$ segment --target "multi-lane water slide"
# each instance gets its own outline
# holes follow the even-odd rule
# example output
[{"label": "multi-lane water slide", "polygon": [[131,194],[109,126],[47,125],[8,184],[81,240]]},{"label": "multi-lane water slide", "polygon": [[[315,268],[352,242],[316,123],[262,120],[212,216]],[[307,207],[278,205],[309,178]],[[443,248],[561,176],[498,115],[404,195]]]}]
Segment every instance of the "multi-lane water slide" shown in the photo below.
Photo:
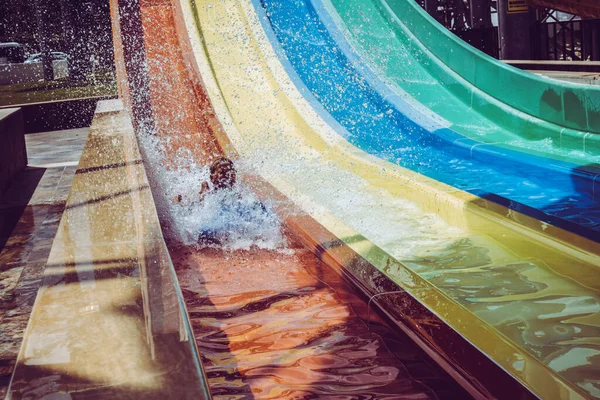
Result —
[{"label": "multi-lane water slide", "polygon": [[[540,86],[538,109],[531,102],[519,103],[521,96],[502,98],[497,91],[481,91],[481,81],[471,82],[448,68],[444,79],[424,67],[443,64],[420,39],[440,31],[412,34],[398,15],[425,16],[410,2],[393,2],[408,8],[394,11],[387,3],[343,2],[320,3],[235,0],[200,1],[173,4],[179,33],[162,29],[166,11],[155,12],[152,24],[145,14],[144,34],[150,74],[161,71],[164,92],[150,79],[150,98],[168,97],[185,88],[168,72],[188,68],[194,92],[182,93],[179,98],[186,105],[186,95],[199,98],[190,106],[202,106],[202,121],[187,129],[199,129],[205,135],[214,135],[220,148],[244,161],[260,177],[335,237],[336,246],[315,242],[320,251],[335,257],[335,247],[345,248],[360,256],[364,263],[343,265],[351,276],[367,290],[382,290],[367,272],[369,264],[411,298],[540,397],[596,397],[598,388],[598,246],[594,235],[595,169],[584,165],[586,154],[563,154],[553,148],[516,152],[527,140],[515,143],[505,139],[532,132],[535,140],[557,132],[560,145],[580,141],[583,150],[594,149],[597,114],[595,91],[548,81],[495,64],[465,47],[477,57],[469,66],[497,71],[495,77],[515,90],[528,84],[532,98]],[[400,71],[379,69],[367,52],[385,48],[383,40],[370,47],[360,35],[370,30],[353,29],[346,7],[353,5],[368,23],[389,22],[397,24],[379,31],[414,40],[411,47],[396,52],[414,59],[390,60],[392,66],[405,65]],[[423,329],[414,338],[427,348],[437,350],[456,363],[451,344]],[[172,140],[201,154],[219,151],[196,143],[211,137],[186,135],[171,125]],[[538,194],[551,204],[564,198],[587,202],[585,207],[562,207],[555,213],[535,201]],[[165,54],[174,65],[157,65],[166,60],[152,57],[169,50],[170,34],[179,37],[182,55]],[[406,317],[412,313],[388,296],[377,296],[372,301]],[[491,127],[499,144],[474,141],[478,126]],[[176,113],[154,106],[155,124],[177,121]],[[138,117],[145,112],[132,85],[132,109],[142,130],[148,121]],[[417,90],[413,95],[395,81],[410,80],[414,71],[426,79],[412,80]],[[475,190],[491,181],[500,190]],[[477,374],[464,359],[463,372]],[[167,43],[150,44],[152,34]],[[413,319],[416,330],[427,321]],[[418,95],[427,88],[430,102]],[[442,105],[432,104],[437,95]]]}]

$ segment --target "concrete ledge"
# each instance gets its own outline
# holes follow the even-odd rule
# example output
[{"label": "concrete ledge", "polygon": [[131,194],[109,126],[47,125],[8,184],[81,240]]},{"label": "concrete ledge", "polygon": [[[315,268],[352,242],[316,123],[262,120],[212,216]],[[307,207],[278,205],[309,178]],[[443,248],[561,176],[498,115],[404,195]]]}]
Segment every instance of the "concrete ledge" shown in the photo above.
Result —
[{"label": "concrete ledge", "polygon": [[44,81],[44,73],[42,63],[30,63],[4,64],[0,66],[0,85],[5,85]]},{"label": "concrete ledge", "polygon": [[[37,62],[35,63],[16,63],[0,65],[0,85],[6,85],[44,81],[44,72],[42,62]],[[64,79],[69,77],[68,62],[65,60],[52,60],[52,66],[54,75],[54,79]]]},{"label": "concrete ledge", "polygon": [[[47,102],[23,104],[17,106],[22,109],[24,124],[24,129],[26,134],[33,133],[89,127],[92,121],[97,104],[100,101],[110,99],[105,97],[93,97],[91,98],[85,98],[64,100]],[[12,105],[9,107],[0,107],[0,110],[10,108],[17,107]]]},{"label": "concrete ledge", "polygon": [[51,397],[69,398],[73,395],[95,398],[110,398],[206,399],[210,397],[176,277],[163,238],[155,207],[130,120],[120,103],[102,104],[96,114],[48,261],[23,342],[9,391],[11,399]]},{"label": "concrete ledge", "polygon": [[23,170],[27,165],[27,155],[24,134],[24,125],[22,112],[20,108],[11,108],[7,109],[0,109],[0,199],[2,199],[3,194],[10,184],[17,173]]}]

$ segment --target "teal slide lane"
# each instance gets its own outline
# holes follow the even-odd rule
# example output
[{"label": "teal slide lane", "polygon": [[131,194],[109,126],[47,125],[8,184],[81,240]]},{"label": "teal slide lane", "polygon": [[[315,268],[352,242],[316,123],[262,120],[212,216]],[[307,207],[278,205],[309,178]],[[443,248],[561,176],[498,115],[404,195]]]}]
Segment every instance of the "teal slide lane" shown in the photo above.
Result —
[{"label": "teal slide lane", "polygon": [[580,85],[552,80],[517,69],[494,59],[468,45],[443,27],[412,0],[325,0],[324,5],[363,62],[407,101],[411,101],[426,113],[437,118],[441,124],[463,135],[483,143],[489,143],[582,165],[600,160],[600,127],[600,87]]}]

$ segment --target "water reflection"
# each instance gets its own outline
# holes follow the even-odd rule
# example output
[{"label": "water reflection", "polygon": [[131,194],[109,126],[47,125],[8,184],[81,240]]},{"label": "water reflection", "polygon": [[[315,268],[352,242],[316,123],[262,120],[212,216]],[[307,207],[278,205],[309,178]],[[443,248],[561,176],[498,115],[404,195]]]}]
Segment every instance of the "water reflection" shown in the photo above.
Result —
[{"label": "water reflection", "polygon": [[572,381],[595,397],[600,395],[600,323],[600,297],[596,291],[582,286],[575,281],[559,275],[539,260],[529,260],[500,263],[489,256],[490,251],[464,238],[438,252],[430,252],[425,256],[407,260],[406,264],[490,325],[535,356],[566,379]]},{"label": "water reflection", "polygon": [[184,248],[171,249],[198,343],[213,396],[269,398],[311,398],[325,396],[336,398],[415,398],[464,398],[464,394],[423,361],[419,352],[408,340],[396,336],[385,323],[373,313],[369,313],[371,332],[364,321],[367,307],[336,274],[320,263],[308,250],[292,245],[292,250],[284,253],[272,250],[230,252],[217,249],[194,251]]}]

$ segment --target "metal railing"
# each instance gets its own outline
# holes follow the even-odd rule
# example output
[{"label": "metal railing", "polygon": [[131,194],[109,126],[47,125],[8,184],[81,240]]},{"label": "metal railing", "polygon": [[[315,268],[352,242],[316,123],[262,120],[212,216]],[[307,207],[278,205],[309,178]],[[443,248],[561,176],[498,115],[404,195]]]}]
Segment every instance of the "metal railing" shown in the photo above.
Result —
[{"label": "metal railing", "polygon": [[537,60],[585,61],[600,61],[600,19],[590,20],[576,20],[572,19],[567,21],[541,22],[536,23],[533,27],[532,41],[533,57]]}]

